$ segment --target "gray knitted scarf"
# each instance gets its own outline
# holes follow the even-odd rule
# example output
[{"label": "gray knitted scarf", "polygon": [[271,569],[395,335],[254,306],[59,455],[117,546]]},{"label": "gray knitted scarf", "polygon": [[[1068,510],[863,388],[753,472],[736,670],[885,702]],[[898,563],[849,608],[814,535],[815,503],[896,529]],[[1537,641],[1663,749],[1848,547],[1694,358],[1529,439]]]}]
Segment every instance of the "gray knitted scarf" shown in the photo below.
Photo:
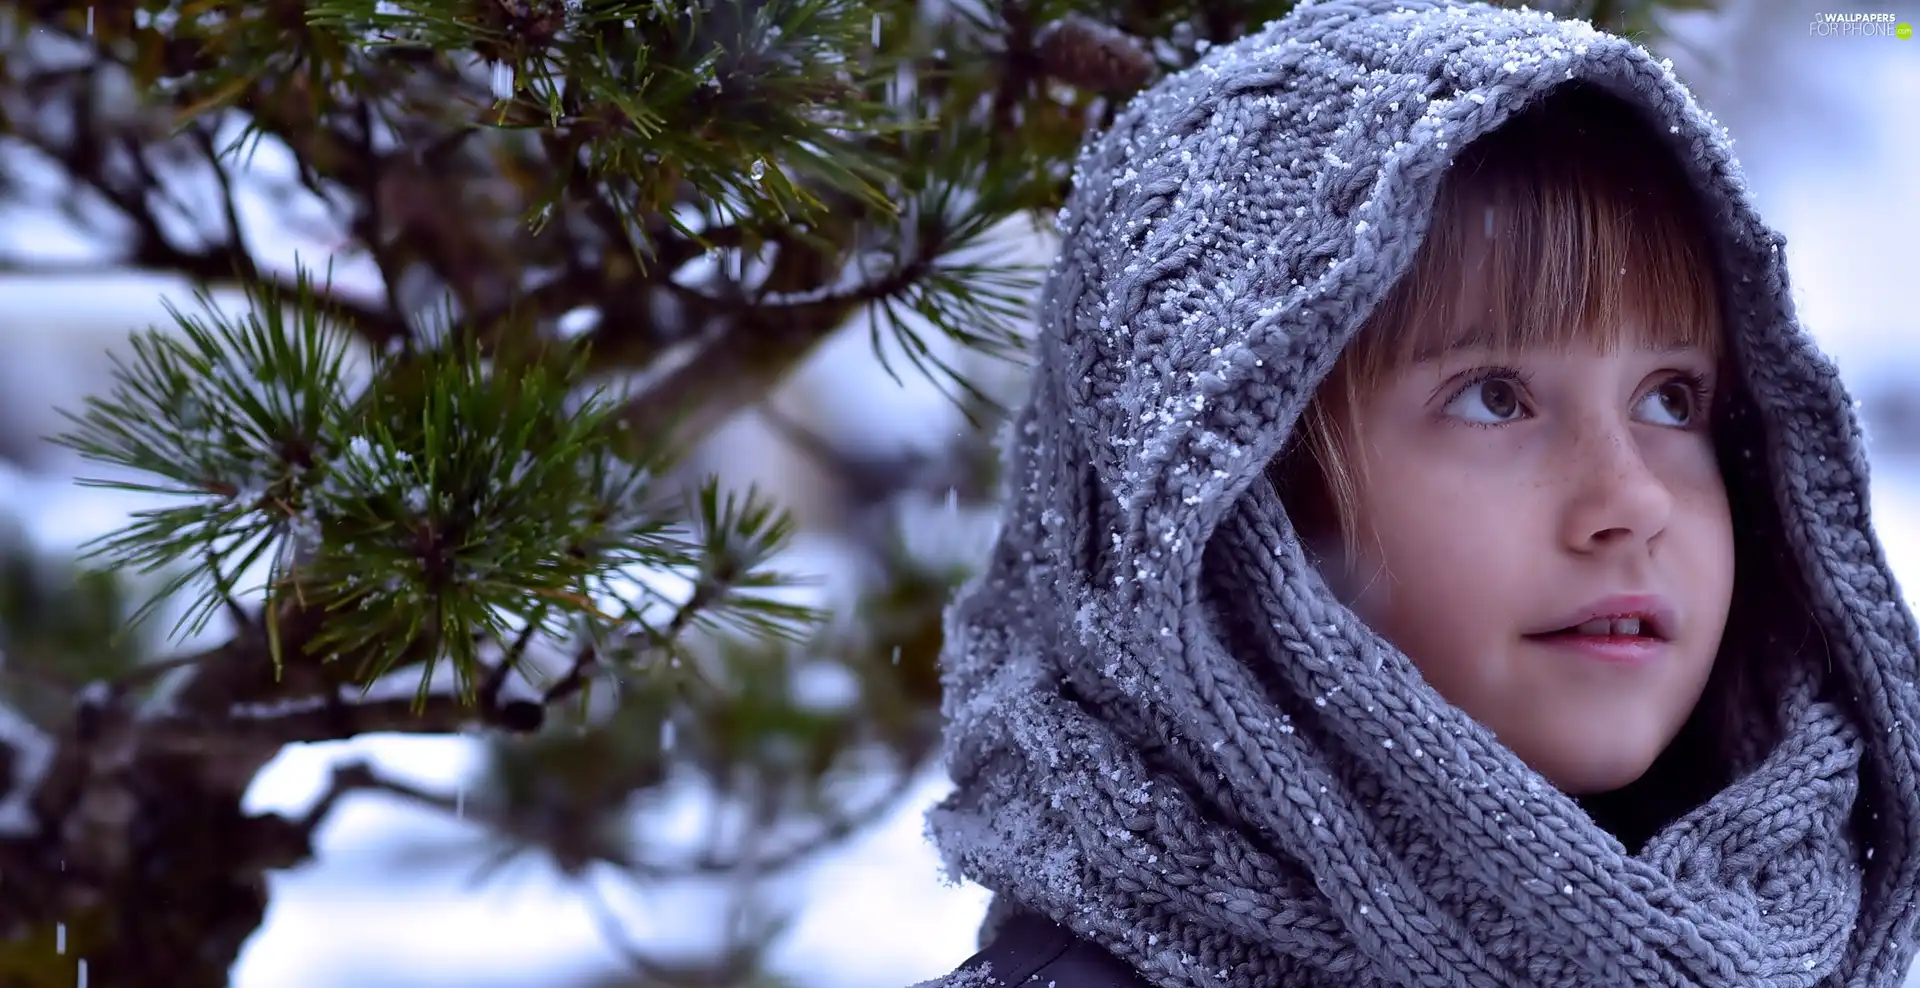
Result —
[{"label": "gray knitted scarf", "polygon": [[[1033,389],[1005,439],[1007,515],[989,563],[949,610],[945,674],[946,756],[957,788],[928,818],[951,871],[1096,943],[1161,988],[1337,986],[1895,986],[1912,960],[1920,799],[1915,630],[1869,524],[1867,471],[1851,401],[1793,314],[1781,238],[1758,218],[1725,135],[1663,63],[1631,42],[1543,14],[1412,0],[1313,2],[1142,93],[1083,152],[1043,300]],[[1640,840],[1618,837],[1431,689],[1410,662],[1340,603],[1314,569],[1264,473],[1348,337],[1409,263],[1452,154],[1567,80],[1584,80],[1643,109],[1702,193],[1722,265],[1746,467],[1726,479],[1759,506],[1742,525],[1743,656],[1768,686],[1724,745],[1729,768]]]}]

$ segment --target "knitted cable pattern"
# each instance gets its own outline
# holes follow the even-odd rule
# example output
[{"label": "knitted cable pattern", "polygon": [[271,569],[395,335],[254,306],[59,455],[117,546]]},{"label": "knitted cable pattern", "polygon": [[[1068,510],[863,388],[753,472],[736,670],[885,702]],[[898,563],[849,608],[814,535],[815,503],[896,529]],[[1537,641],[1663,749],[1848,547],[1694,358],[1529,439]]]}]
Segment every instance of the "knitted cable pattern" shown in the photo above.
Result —
[{"label": "knitted cable pattern", "polygon": [[[1032,389],[1004,439],[1006,516],[989,564],[950,607],[944,672],[947,757],[957,788],[928,818],[950,869],[1097,942],[1159,986],[1732,986],[1897,985],[1913,957],[1920,757],[1915,735],[1916,634],[1870,526],[1861,436],[1845,389],[1793,315],[1781,238],[1758,218],[1725,134],[1663,63],[1634,43],[1540,13],[1423,0],[1323,0],[1298,10],[1144,92],[1084,148],[1043,299]],[[1707,201],[1729,297],[1728,330],[1750,409],[1738,440],[1771,516],[1760,544],[1789,572],[1756,659],[1777,685],[1734,749],[1748,752],[1735,779],[1632,852],[1423,681],[1412,664],[1338,602],[1313,568],[1264,473],[1348,337],[1411,261],[1451,155],[1568,80],[1584,80],[1638,106],[1657,124]]]}]

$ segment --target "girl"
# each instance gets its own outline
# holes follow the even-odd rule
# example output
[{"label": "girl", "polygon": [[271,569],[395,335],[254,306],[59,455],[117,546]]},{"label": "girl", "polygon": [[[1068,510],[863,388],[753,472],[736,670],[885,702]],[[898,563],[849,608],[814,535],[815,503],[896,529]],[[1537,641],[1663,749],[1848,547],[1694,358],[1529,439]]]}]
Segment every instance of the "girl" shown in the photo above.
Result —
[{"label": "girl", "polygon": [[1315,2],[1144,93],[1084,153],[1046,292],[1034,388],[1008,439],[1009,513],[988,569],[953,604],[946,651],[947,754],[957,789],[929,818],[952,871],[997,893],[980,955],[937,984],[1049,986],[1895,986],[1911,963],[1920,811],[1915,632],[1869,524],[1865,465],[1850,400],[1793,315],[1779,238],[1756,217],[1724,136],[1665,67],[1633,43],[1537,13],[1415,0]]}]

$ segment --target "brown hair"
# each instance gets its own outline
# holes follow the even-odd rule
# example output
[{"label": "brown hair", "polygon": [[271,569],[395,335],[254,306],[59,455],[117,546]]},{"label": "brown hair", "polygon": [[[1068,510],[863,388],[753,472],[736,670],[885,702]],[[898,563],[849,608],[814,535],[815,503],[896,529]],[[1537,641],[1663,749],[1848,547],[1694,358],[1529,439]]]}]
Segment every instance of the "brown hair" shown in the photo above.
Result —
[{"label": "brown hair", "polygon": [[[1428,232],[1406,272],[1364,322],[1309,405],[1291,448],[1277,460],[1272,474],[1302,534],[1339,529],[1350,566],[1359,544],[1355,523],[1359,458],[1347,455],[1358,428],[1358,398],[1389,374],[1414,362],[1418,353],[1470,331],[1498,352],[1548,345],[1596,344],[1610,350],[1637,321],[1657,344],[1699,346],[1717,358],[1725,352],[1713,252],[1691,183],[1632,106],[1589,84],[1570,82],[1463,149],[1441,182]],[[1485,280],[1485,308],[1468,313],[1459,287],[1469,279]]]}]

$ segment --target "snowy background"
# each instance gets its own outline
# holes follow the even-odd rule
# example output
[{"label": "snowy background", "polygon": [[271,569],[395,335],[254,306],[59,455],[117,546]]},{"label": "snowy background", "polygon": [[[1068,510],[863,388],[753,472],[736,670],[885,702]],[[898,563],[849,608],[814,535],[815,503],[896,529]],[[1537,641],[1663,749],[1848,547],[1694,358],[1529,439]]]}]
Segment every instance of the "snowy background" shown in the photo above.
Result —
[{"label": "snowy background", "polygon": [[[1732,132],[1765,216],[1786,233],[1802,318],[1839,362],[1873,429],[1876,523],[1904,586],[1920,588],[1920,318],[1913,294],[1920,280],[1920,39],[1809,37],[1813,4],[1736,0],[1723,13],[1678,21],[1675,66]],[[377,796],[346,802],[320,836],[318,862],[274,878],[269,916],[234,970],[236,988],[485,988],[554,983],[620,970],[579,899],[546,874],[528,867],[475,884],[476,857],[455,853],[472,834],[457,820],[421,813]],[[945,886],[921,834],[920,814],[945,785],[936,772],[925,779],[918,799],[844,852],[799,876],[784,890],[807,904],[778,956],[780,968],[823,988],[896,988],[946,971],[969,954],[986,899],[978,888]],[[107,379],[107,356],[133,331],[165,318],[160,299],[187,300],[186,287],[166,279],[105,273],[71,278],[0,278],[0,419],[24,435],[57,431],[54,407],[72,408]],[[820,354],[788,391],[792,403],[843,437],[888,444],[931,436],[956,424],[938,395],[898,387],[867,357],[865,329],[855,327]],[[479,766],[477,747],[465,739],[380,738],[289,750],[263,774],[248,797],[253,808],[297,812],[323,788],[329,765],[345,757],[369,757],[394,776],[450,788]],[[137,500],[72,486],[73,463],[57,460],[34,474],[0,466],[0,514],[15,513],[47,546],[70,546],[120,525]],[[804,508],[806,471],[750,420],[715,439],[715,463],[738,478],[771,482]],[[696,888],[620,904],[633,938],[659,944],[712,926],[711,906]],[[0,212],[0,235],[9,249],[80,261],[97,251],[52,217]],[[258,201],[246,214],[252,239],[278,264],[317,263],[330,245],[277,227],[271,208]],[[794,560],[831,578],[836,558],[827,540],[801,539]],[[1848,7],[1920,21],[1920,1]],[[1048,244],[1028,236],[1015,245],[1044,261]],[[341,267],[335,283],[365,281],[368,272]],[[255,166],[267,177],[282,164],[263,151]]]}]

